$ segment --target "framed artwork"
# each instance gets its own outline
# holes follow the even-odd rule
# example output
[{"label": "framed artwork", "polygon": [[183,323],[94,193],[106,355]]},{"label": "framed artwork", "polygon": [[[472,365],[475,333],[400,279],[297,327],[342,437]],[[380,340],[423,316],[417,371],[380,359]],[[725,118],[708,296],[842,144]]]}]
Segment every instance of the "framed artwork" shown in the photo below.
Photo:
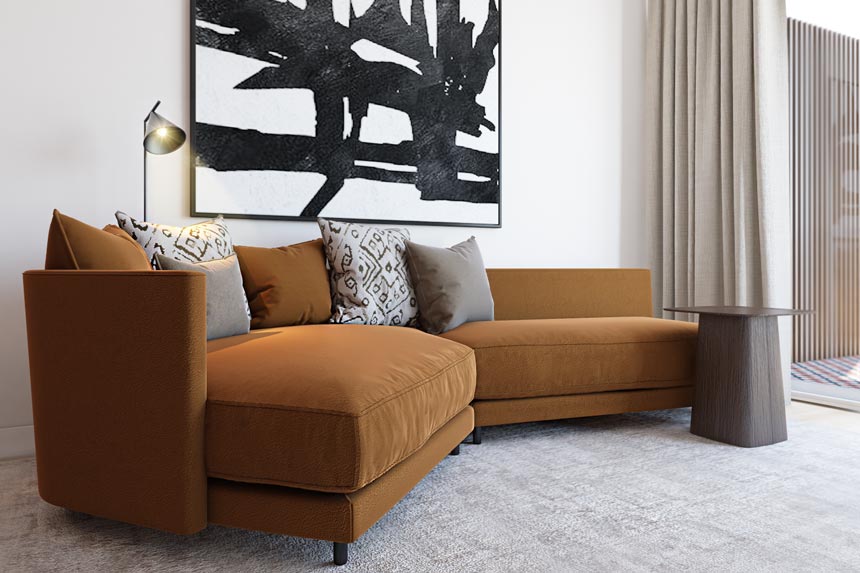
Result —
[{"label": "framed artwork", "polygon": [[357,221],[492,227],[501,227],[500,158],[500,110],[501,25],[500,0],[192,0],[192,69],[192,215],[313,221],[318,217]]}]

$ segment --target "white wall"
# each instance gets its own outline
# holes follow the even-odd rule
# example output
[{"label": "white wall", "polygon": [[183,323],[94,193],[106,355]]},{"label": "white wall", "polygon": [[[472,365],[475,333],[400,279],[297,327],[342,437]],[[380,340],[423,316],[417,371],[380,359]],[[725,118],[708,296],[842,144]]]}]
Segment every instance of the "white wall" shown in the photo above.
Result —
[{"label": "white wall", "polygon": [[[0,248],[0,457],[28,453],[33,449],[21,277],[23,270],[42,267],[47,230],[53,207],[99,227],[110,222],[115,209],[140,214],[142,175],[141,121],[157,98],[164,101],[160,111],[185,129],[189,123],[189,8],[187,0],[53,0],[46,2],[0,2],[0,67],[4,74],[0,90],[0,196],[3,200]],[[510,0],[503,2],[503,229],[411,228],[416,241],[445,246],[475,234],[490,266],[583,267],[645,266],[642,128],[644,2],[637,0],[542,0],[539,11],[533,2]],[[188,146],[179,153],[150,160],[150,220],[172,224],[189,223]],[[227,221],[238,243],[276,246],[318,236],[313,223]]]}]

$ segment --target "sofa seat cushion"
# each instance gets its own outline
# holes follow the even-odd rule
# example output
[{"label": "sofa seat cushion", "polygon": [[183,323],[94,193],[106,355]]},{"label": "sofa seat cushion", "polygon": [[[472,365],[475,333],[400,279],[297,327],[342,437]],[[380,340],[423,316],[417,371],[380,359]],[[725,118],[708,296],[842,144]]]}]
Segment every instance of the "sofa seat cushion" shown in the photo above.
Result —
[{"label": "sofa seat cushion", "polygon": [[521,320],[468,323],[442,336],[475,349],[478,378],[475,398],[483,400],[565,395],[620,390],[661,388],[692,385],[698,326],[690,323],[642,317]]},{"label": "sofa seat cushion", "polygon": [[475,385],[474,353],[468,347],[409,328],[328,324],[257,330],[245,335],[208,342],[208,392],[206,418],[206,463],[209,476],[244,482],[275,484],[318,491],[347,493],[357,491],[418,450],[438,430],[473,401]]}]

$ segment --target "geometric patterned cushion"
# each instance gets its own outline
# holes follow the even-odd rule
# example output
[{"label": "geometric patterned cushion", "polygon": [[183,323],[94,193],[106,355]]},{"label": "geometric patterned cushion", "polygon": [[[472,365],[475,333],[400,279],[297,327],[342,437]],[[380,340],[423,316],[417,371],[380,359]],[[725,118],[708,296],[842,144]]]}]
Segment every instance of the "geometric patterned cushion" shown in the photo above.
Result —
[{"label": "geometric patterned cushion", "polygon": [[137,220],[118,210],[115,215],[119,226],[142,246],[153,268],[157,268],[156,253],[173,259],[193,263],[222,259],[233,254],[233,241],[221,215],[215,219],[185,227],[178,227],[151,223]]},{"label": "geometric patterned cushion", "polygon": [[352,223],[318,219],[330,270],[330,278],[333,296],[333,314],[330,322],[376,325],[413,326],[417,323],[418,308],[407,265],[405,242],[411,238],[407,229],[386,229]]}]

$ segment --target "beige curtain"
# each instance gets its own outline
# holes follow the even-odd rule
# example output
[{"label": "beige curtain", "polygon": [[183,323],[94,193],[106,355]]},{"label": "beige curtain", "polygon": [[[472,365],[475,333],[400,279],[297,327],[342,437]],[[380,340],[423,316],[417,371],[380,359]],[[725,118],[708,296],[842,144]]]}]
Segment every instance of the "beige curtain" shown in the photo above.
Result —
[{"label": "beige curtain", "polygon": [[791,304],[791,252],[787,54],[787,23],[784,0],[649,0],[646,65],[646,145],[647,185],[655,302],[658,317],[666,305],[746,305],[785,306]]}]

